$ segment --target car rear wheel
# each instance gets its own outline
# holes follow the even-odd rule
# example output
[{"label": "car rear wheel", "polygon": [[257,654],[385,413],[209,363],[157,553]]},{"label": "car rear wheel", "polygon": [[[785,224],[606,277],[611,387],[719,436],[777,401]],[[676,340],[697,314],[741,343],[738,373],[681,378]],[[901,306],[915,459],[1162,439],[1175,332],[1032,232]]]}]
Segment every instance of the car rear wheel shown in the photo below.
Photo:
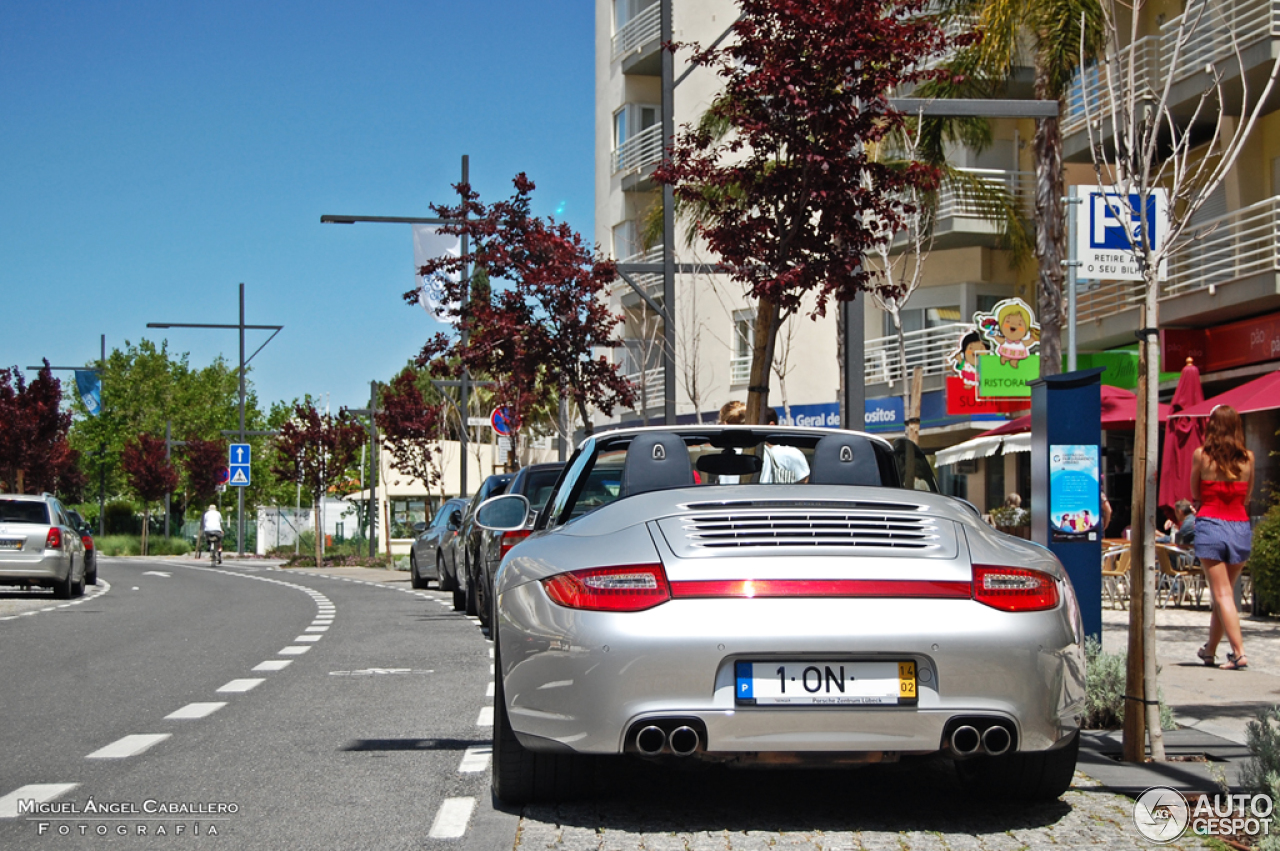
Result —
[{"label": "car rear wheel", "polygon": [[1078,757],[1080,732],[1076,731],[1067,745],[1049,751],[1007,754],[1000,756],[983,756],[957,762],[956,767],[962,781],[984,795],[992,794],[1030,801],[1054,801],[1070,788]]},{"label": "car rear wheel", "polygon": [[472,616],[477,616],[478,612],[478,578],[468,573],[468,585],[464,596],[465,614]]},{"label": "car rear wheel", "polygon": [[485,575],[481,572],[477,577],[475,597],[476,596],[477,615],[483,628],[489,629],[492,621],[492,597],[491,588]]},{"label": "car rear wheel", "polygon": [[442,554],[437,553],[437,568],[439,589],[443,591],[457,591],[457,586],[456,578],[446,570]]},{"label": "car rear wheel", "polygon": [[410,560],[411,586],[415,589],[423,589],[427,587],[427,581],[420,576],[416,559],[416,554],[411,551]]},{"label": "car rear wheel", "polygon": [[85,586],[85,581],[83,575],[78,581],[75,577],[75,567],[73,562],[65,580],[54,583],[54,590],[55,596],[61,599],[72,599],[80,597],[84,594]]},{"label": "car rear wheel", "polygon": [[96,559],[93,566],[93,567],[85,576],[85,585],[97,585],[97,570]]},{"label": "car rear wheel", "polygon": [[492,791],[495,797],[506,804],[515,805],[542,801],[567,800],[583,795],[591,786],[594,773],[594,763],[591,757],[575,754],[533,752],[521,745],[511,726],[505,703],[500,660],[495,658],[495,672]]}]

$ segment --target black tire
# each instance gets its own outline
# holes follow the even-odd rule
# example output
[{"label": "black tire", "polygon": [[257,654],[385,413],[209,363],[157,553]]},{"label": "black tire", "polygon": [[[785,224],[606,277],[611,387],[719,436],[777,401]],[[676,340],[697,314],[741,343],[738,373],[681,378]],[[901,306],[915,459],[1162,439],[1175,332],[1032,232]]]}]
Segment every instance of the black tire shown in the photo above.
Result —
[{"label": "black tire", "polygon": [[445,569],[443,555],[437,551],[438,579],[439,589],[443,591],[456,591],[458,586],[456,578]]},{"label": "black tire", "polygon": [[582,796],[592,785],[595,772],[595,762],[591,757],[575,754],[537,752],[526,749],[515,736],[506,710],[500,660],[495,652],[494,730],[492,747],[493,765],[491,780],[493,795],[505,804],[516,805],[544,801],[563,801]]},{"label": "black tire", "polygon": [[956,767],[962,781],[983,796],[996,795],[1028,801],[1054,801],[1070,788],[1078,757],[1080,734],[1078,730],[1066,745],[1050,751],[1006,754],[998,757],[983,756],[956,762]]},{"label": "black tire", "polygon": [[464,599],[465,607],[465,613],[469,616],[477,616],[478,612],[478,578],[469,574],[468,578],[469,580]]},{"label": "black tire", "polygon": [[476,602],[477,616],[483,628],[490,629],[492,621],[492,588],[488,580],[487,575],[482,572],[477,575],[476,590]]},{"label": "black tire", "polygon": [[60,599],[74,599],[84,595],[85,585],[83,575],[78,582],[75,578],[75,567],[73,558],[66,580],[58,581],[53,585],[54,595]]},{"label": "black tire", "polygon": [[416,560],[416,556],[411,550],[410,559],[411,587],[415,589],[425,589],[428,583],[419,574]]},{"label": "black tire", "polygon": [[454,611],[463,611],[466,607],[466,592],[455,587],[452,591],[452,606]]},{"label": "black tire", "polygon": [[86,573],[84,581],[86,585],[98,585],[98,574],[96,561],[95,557],[94,565],[90,572]]}]

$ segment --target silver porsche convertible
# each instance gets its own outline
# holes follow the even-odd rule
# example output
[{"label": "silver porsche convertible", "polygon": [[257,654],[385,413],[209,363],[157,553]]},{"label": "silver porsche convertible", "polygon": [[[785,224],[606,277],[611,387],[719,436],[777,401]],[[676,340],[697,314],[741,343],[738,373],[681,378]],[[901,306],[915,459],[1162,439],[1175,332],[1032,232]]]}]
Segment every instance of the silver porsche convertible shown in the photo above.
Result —
[{"label": "silver porsche convertible", "polygon": [[[569,797],[587,788],[603,755],[628,755],[655,760],[703,760],[742,766],[826,766],[895,761],[905,756],[940,755],[954,760],[962,779],[986,789],[1033,799],[1054,799],[1069,787],[1076,762],[1085,673],[1079,609],[1061,563],[1045,548],[997,532],[966,502],[938,494],[920,450],[857,432],[766,426],[687,426],[608,431],[586,439],[571,459],[530,536],[506,555],[496,576],[493,636],[496,648],[493,792],[508,804]],[[508,494],[479,507],[477,522],[493,530],[522,528],[529,516],[527,499]]]}]

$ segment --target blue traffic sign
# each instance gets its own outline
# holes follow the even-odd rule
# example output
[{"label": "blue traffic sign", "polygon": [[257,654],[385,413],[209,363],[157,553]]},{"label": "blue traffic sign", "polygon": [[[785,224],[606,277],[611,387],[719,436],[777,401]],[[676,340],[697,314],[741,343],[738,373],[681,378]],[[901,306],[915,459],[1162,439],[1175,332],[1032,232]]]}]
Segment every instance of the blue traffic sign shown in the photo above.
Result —
[{"label": "blue traffic sign", "polygon": [[229,478],[228,483],[232,486],[245,487],[251,485],[251,444],[231,444],[229,448]]},{"label": "blue traffic sign", "polygon": [[515,427],[515,419],[514,413],[509,406],[499,406],[493,410],[490,419],[491,424],[494,431],[498,436],[509,437],[512,433]]}]

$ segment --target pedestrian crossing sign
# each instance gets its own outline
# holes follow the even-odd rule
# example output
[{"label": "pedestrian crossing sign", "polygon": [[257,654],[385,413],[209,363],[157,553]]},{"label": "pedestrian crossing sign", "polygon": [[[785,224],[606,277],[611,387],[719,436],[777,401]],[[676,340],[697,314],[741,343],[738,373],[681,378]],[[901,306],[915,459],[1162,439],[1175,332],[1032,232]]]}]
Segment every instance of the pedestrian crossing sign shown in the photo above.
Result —
[{"label": "pedestrian crossing sign", "polygon": [[229,448],[229,462],[228,466],[229,474],[228,482],[231,486],[246,487],[251,484],[251,446],[247,444],[231,444]]}]

